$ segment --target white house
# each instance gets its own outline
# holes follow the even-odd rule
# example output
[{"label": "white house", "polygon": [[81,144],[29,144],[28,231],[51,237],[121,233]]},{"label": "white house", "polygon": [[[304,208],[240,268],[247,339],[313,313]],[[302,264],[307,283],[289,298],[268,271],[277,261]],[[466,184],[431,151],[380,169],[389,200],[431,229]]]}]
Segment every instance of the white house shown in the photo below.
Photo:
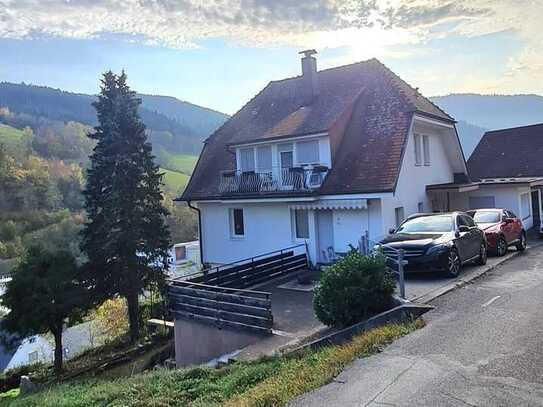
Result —
[{"label": "white house", "polygon": [[543,186],[543,124],[533,125],[486,132],[467,162],[471,179],[478,182],[478,188],[465,195],[456,197],[455,205],[458,209],[488,207],[502,207],[512,210],[521,219],[526,230],[534,226],[539,229],[542,217],[541,198],[541,190]]},{"label": "white house", "polygon": [[314,51],[304,51],[301,76],[271,82],[207,140],[192,177],[181,198],[198,211],[200,216],[200,250],[204,262],[222,264],[285,248],[298,243],[306,243],[311,263],[328,262],[331,252],[345,252],[367,233],[372,241],[378,240],[411,213],[450,209],[450,188],[457,189],[470,181],[453,119],[375,59],[325,70],[317,71]]}]

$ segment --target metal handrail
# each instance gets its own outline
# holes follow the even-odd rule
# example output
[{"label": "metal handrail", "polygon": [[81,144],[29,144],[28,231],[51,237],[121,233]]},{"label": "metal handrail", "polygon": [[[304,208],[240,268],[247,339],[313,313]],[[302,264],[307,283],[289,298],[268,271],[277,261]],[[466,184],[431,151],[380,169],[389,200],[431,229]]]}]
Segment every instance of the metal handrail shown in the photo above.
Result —
[{"label": "metal handrail", "polygon": [[275,254],[282,254],[286,251],[301,247],[304,247],[307,255],[307,245],[304,243],[295,245],[281,249],[272,251],[262,254],[240,260],[233,262],[217,266],[194,273],[186,275],[173,278],[172,281],[178,281],[197,276],[204,274],[208,274],[212,272],[216,272],[218,273],[221,268],[225,268],[243,264],[253,262],[257,259],[269,256]]},{"label": "metal handrail", "polygon": [[180,281],[173,279],[168,279],[167,281],[171,282],[174,286],[178,285],[197,288],[204,289],[220,290],[220,292],[228,293],[229,290],[232,294],[237,293],[245,293],[255,295],[259,295],[264,296],[267,300],[271,296],[270,292],[252,290],[248,289],[231,288],[227,287],[222,287],[211,285],[199,283],[195,283],[187,281]]},{"label": "metal handrail", "polygon": [[[249,192],[258,193],[262,192],[311,190],[321,185],[328,172],[328,167],[321,165],[316,165],[312,166],[282,168],[284,167],[272,167],[268,169],[255,169],[250,171],[230,170],[221,171],[220,175],[219,190],[220,193],[244,193]],[[320,174],[316,179],[314,185],[311,181],[312,174]]]}]

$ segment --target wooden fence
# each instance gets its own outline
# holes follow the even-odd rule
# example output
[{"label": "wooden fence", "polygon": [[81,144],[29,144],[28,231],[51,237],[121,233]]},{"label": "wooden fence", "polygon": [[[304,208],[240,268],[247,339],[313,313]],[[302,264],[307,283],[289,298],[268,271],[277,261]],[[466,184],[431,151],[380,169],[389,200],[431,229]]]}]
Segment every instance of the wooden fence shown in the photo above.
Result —
[{"label": "wooden fence", "polygon": [[224,327],[249,331],[262,334],[272,334],[273,318],[271,308],[271,293],[249,290],[242,290],[196,283],[187,281],[172,281],[168,289],[169,305],[175,316],[215,325],[220,328]]}]

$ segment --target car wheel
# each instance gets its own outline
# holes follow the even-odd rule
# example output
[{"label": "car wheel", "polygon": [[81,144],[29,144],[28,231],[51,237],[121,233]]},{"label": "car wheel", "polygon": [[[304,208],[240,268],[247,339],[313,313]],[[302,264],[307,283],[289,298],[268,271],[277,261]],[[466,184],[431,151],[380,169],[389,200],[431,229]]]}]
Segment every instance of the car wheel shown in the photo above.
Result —
[{"label": "car wheel", "polygon": [[480,265],[485,265],[487,262],[487,247],[485,242],[483,241],[480,246],[479,256],[477,260],[477,264]]},{"label": "car wheel", "polygon": [[445,270],[446,274],[450,277],[456,277],[459,275],[461,266],[461,261],[457,251],[455,248],[451,248],[446,258]]},{"label": "car wheel", "polygon": [[503,237],[499,237],[499,238],[496,245],[496,253],[498,257],[504,256],[507,252],[507,251],[508,248],[507,243]]},{"label": "car wheel", "polygon": [[526,248],[527,243],[526,236],[524,231],[522,231],[520,236],[519,238],[519,242],[516,246],[516,249],[519,251],[524,251]]}]

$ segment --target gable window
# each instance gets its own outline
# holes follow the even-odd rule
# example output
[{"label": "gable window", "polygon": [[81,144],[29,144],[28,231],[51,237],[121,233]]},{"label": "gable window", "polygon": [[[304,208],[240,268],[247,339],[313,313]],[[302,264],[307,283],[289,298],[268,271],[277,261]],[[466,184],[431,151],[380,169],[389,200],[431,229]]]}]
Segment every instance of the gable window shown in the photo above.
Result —
[{"label": "gable window", "polygon": [[415,155],[415,165],[419,166],[422,165],[422,144],[421,135],[417,134],[414,135]]},{"label": "gable window", "polygon": [[398,207],[396,208],[395,209],[395,215],[396,227],[399,227],[400,225],[404,220],[404,208],[402,207]]},{"label": "gable window", "polygon": [[314,164],[319,163],[319,143],[317,139],[312,141],[302,141],[296,143],[296,150],[297,160],[298,164]]},{"label": "gable window", "polygon": [[294,210],[295,230],[295,237],[298,239],[309,239],[309,223],[308,210],[300,210],[296,209]]},{"label": "gable window", "polygon": [[239,153],[240,159],[240,168],[242,172],[247,172],[254,171],[255,167],[254,148],[250,147],[252,148],[248,148],[240,149]]},{"label": "gable window", "polygon": [[430,139],[428,135],[423,135],[422,138],[423,149],[424,165],[429,167],[430,163]]},{"label": "gable window", "polygon": [[244,237],[245,233],[244,226],[244,214],[243,209],[238,208],[230,209],[230,217],[231,231],[232,237]]}]

